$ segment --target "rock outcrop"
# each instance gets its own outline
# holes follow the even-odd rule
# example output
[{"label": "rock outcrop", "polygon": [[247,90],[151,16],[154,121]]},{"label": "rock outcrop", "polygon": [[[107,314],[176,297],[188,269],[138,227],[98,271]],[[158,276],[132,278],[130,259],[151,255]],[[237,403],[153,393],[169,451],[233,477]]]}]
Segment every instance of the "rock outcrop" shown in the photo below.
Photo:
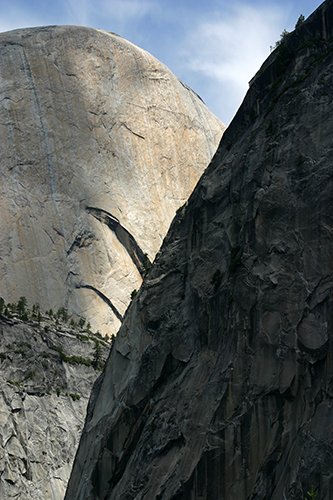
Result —
[{"label": "rock outcrop", "polygon": [[27,296],[29,303],[39,302],[43,309],[66,307],[71,315],[88,319],[95,330],[110,334],[117,332],[133,290],[139,288],[144,274],[159,248],[177,208],[185,202],[215,152],[225,127],[206,107],[199,97],[151,55],[116,35],[99,30],[72,26],[23,29],[0,34],[0,276],[0,294],[9,302],[17,302],[20,296]]},{"label": "rock outcrop", "polygon": [[328,0],[272,53],[256,76],[234,120],[223,136],[219,149],[186,205],[178,213],[153,264],[127,314],[102,375],[94,389],[88,408],[87,417],[66,495],[66,500],[190,500],[301,499],[313,487],[321,500],[331,500],[333,488],[332,446],[333,440],[333,321],[332,314],[333,260],[332,164],[333,158],[333,0]]},{"label": "rock outcrop", "polygon": [[23,321],[18,317],[0,318],[0,500],[61,500],[64,496],[73,461],[83,427],[86,409],[93,383],[101,372],[99,371],[109,352],[109,346],[97,336],[81,329],[75,328],[45,316],[27,321]]}]

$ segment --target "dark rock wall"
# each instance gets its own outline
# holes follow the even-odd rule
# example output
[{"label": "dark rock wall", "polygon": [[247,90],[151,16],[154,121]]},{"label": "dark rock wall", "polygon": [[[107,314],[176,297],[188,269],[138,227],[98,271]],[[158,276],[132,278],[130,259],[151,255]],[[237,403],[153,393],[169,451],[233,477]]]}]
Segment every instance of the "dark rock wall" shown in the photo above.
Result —
[{"label": "dark rock wall", "polygon": [[333,71],[333,1],[327,1],[266,61],[255,79],[235,119],[223,137],[219,149],[188,202],[177,214],[162,247],[124,321],[103,374],[93,392],[83,433],[66,495],[67,500],[80,499],[257,500],[300,499],[313,486],[321,500],[333,498],[333,416],[332,261]]}]

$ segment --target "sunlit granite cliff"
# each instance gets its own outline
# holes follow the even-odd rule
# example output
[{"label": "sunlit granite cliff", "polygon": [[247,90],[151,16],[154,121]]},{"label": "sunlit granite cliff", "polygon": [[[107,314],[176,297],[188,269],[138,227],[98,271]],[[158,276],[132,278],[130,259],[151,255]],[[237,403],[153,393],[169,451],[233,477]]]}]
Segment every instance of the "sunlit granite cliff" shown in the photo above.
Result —
[{"label": "sunlit granite cliff", "polygon": [[22,29],[0,34],[0,294],[10,303],[25,295],[31,304],[38,302],[43,309],[64,307],[77,319],[83,317],[104,334],[117,333],[132,292],[140,286],[142,278],[159,248],[177,208],[185,202],[216,150],[225,127],[206,107],[199,97],[151,55],[117,35],[99,30],[73,26]]}]

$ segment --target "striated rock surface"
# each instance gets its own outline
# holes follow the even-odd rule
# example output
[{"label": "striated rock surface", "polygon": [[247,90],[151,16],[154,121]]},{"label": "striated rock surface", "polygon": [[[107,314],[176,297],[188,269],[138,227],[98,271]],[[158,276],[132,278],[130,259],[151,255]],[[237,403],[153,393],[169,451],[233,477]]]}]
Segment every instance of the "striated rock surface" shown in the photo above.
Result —
[{"label": "striated rock surface", "polygon": [[[18,318],[7,319],[3,316],[0,321],[0,500],[61,500],[64,496],[73,461],[83,426],[88,401],[93,383],[100,373],[93,365],[99,368],[108,355],[109,347],[97,336],[76,328],[72,328],[62,322],[56,325],[55,320],[42,318],[38,326],[37,321],[24,322]],[[96,357],[96,344],[100,353]]]},{"label": "striated rock surface", "polygon": [[313,487],[321,500],[331,500],[333,488],[332,446],[333,440],[333,330],[332,305],[333,269],[333,175],[333,0],[328,0],[270,56],[256,76],[236,117],[223,136],[219,149],[186,205],[176,216],[162,247],[123,323],[102,376],[94,388],[87,412],[87,417],[66,495],[66,500],[193,500],[255,500],[301,499]]},{"label": "striated rock surface", "polygon": [[129,302],[132,290],[139,288],[146,269],[158,250],[177,208],[185,202],[215,152],[225,127],[206,107],[199,97],[150,54],[116,35],[99,30],[72,26],[23,29],[0,34],[0,293],[8,302],[17,301],[22,294],[32,303],[39,302],[43,309],[66,307],[70,314],[88,319],[94,328],[109,334],[116,333]]}]

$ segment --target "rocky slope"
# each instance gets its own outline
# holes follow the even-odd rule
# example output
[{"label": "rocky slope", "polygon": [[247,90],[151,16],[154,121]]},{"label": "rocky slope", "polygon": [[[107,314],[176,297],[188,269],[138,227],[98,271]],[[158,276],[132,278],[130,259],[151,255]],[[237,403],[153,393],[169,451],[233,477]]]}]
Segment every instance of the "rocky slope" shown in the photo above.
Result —
[{"label": "rocky slope", "polygon": [[61,500],[64,496],[71,468],[84,422],[85,413],[91,389],[109,352],[109,348],[98,336],[45,316],[24,321],[16,315],[10,318],[0,317],[0,499],[5,500]]},{"label": "rocky slope", "polygon": [[333,487],[332,447],[333,439],[333,359],[332,316],[333,258],[332,251],[333,219],[332,215],[333,175],[333,0],[328,0],[272,53],[256,76],[236,117],[223,136],[219,149],[186,205],[177,214],[161,249],[123,323],[102,376],[95,385],[88,408],[87,417],[66,495],[66,500],[143,500],[238,499],[275,500],[304,498],[312,485],[321,500],[331,500]]},{"label": "rocky slope", "polygon": [[31,303],[39,302],[43,309],[66,307],[70,314],[88,319],[95,330],[110,334],[118,330],[132,291],[140,286],[143,275],[159,248],[177,208],[187,199],[216,150],[224,128],[221,122],[210,113],[200,98],[151,55],[116,35],[98,30],[72,26],[23,29],[0,34],[0,285],[1,295],[10,303],[25,295]]}]

